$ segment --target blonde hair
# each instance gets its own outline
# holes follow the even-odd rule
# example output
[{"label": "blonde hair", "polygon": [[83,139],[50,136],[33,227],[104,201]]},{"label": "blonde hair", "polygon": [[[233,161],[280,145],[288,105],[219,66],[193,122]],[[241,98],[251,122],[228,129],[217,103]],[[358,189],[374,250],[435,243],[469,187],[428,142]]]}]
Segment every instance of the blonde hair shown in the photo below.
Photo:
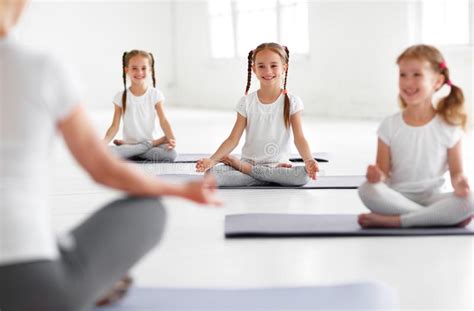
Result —
[{"label": "blonde hair", "polygon": [[[444,83],[451,87],[448,95],[440,99],[436,106],[436,110],[449,125],[457,125],[465,128],[467,121],[467,116],[464,107],[464,98],[463,91],[457,86],[453,85],[450,79],[449,69],[443,56],[437,48],[429,45],[415,45],[406,49],[397,59],[396,63],[399,65],[402,60],[410,59],[414,59],[428,62],[432,70],[444,76],[445,80]],[[400,103],[402,108],[406,108],[406,104],[401,97],[399,97]]]},{"label": "blonde hair", "polygon": [[124,52],[122,56],[122,77],[124,86],[124,90],[122,96],[122,104],[123,114],[124,114],[126,110],[127,88],[126,84],[127,80],[126,77],[125,68],[128,67],[129,62],[133,57],[138,56],[142,56],[148,59],[151,67],[153,86],[154,88],[156,85],[155,70],[154,68],[155,62],[153,54],[142,50],[132,50],[128,52]]},{"label": "blonde hair", "polygon": [[260,52],[264,50],[269,50],[276,53],[281,57],[282,63],[288,65],[285,71],[284,86],[285,101],[284,102],[284,110],[283,114],[285,126],[288,128],[290,125],[290,102],[288,94],[286,89],[288,73],[289,56],[289,52],[288,48],[277,43],[262,43],[255,49],[250,51],[248,55],[248,70],[247,83],[245,91],[245,95],[247,95],[251,85],[252,65],[255,63],[256,55]]}]

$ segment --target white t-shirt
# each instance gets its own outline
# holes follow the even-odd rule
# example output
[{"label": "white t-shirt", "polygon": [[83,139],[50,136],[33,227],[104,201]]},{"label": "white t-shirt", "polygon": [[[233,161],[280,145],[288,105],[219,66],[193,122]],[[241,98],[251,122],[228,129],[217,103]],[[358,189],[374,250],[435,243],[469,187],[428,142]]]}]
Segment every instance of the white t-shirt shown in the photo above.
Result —
[{"label": "white t-shirt", "polygon": [[[148,87],[144,95],[136,96],[128,89],[127,90],[126,108],[123,120],[123,140],[127,143],[136,143],[146,141],[150,141],[156,138],[155,125],[155,120],[156,112],[155,107],[157,103],[165,99],[163,94],[159,89],[152,87]],[[122,108],[122,98],[123,90],[122,92],[117,93],[113,100],[114,104]]]},{"label": "white t-shirt", "polygon": [[437,191],[442,187],[445,181],[443,175],[448,171],[447,154],[447,150],[455,145],[462,138],[462,129],[457,126],[451,126],[444,121],[441,116],[437,115],[428,123],[422,126],[414,127],[405,123],[402,116],[402,111],[384,119],[379,128],[377,133],[380,139],[390,147],[391,165],[391,175],[387,183],[395,190],[406,193],[418,193],[426,191]]},{"label": "white t-shirt", "polygon": [[56,60],[50,56],[33,52],[18,44],[11,38],[0,38],[0,265],[28,261],[57,258],[58,254],[55,237],[50,224],[50,214],[47,197],[48,189],[48,157],[52,143],[56,138],[58,121],[68,116],[76,105],[80,103],[82,99],[78,84],[74,82],[73,75],[69,72]]},{"label": "white t-shirt", "polygon": [[[284,101],[285,97],[282,93],[275,102],[268,104],[261,104],[256,91],[246,96],[242,97],[235,109],[239,114],[247,119],[245,144],[242,149],[242,159],[254,164],[272,164],[284,162],[288,162],[291,148],[291,126],[286,128],[284,122]],[[288,93],[290,101],[290,116],[299,111],[303,110],[304,106],[300,98]]]}]

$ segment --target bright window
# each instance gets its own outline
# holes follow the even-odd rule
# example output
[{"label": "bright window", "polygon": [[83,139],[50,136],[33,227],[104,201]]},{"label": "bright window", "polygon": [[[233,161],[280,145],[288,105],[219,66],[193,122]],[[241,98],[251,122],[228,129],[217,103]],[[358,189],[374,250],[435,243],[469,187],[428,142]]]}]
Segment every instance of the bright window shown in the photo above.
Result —
[{"label": "bright window", "polygon": [[308,6],[306,0],[208,0],[208,8],[210,19],[211,49],[213,58],[221,58],[246,57],[247,53],[261,43],[266,42],[277,42],[289,46],[291,52],[298,54],[307,54],[309,50],[308,17]]},{"label": "bright window", "polygon": [[422,41],[430,44],[453,45],[464,45],[473,44],[471,36],[473,8],[469,0],[423,0],[421,12],[422,22]]}]

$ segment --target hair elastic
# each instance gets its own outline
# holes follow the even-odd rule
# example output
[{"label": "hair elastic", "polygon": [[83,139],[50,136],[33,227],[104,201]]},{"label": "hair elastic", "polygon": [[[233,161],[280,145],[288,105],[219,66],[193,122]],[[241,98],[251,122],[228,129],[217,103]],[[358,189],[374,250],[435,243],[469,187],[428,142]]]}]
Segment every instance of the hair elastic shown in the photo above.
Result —
[{"label": "hair elastic", "polygon": [[444,62],[442,62],[439,64],[439,68],[442,70],[447,68],[447,66],[446,62],[442,61]]}]

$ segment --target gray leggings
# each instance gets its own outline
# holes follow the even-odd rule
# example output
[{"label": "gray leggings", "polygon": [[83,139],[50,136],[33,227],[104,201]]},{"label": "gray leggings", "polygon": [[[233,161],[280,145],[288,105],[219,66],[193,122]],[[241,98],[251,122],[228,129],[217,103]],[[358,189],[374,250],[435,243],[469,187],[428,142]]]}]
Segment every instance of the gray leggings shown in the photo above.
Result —
[{"label": "gray leggings", "polygon": [[251,173],[248,175],[237,170],[227,165],[217,165],[207,171],[215,176],[218,186],[261,186],[274,184],[278,184],[284,186],[303,186],[310,181],[304,166],[296,166],[291,168],[273,167],[258,165],[253,166]]},{"label": "gray leggings", "polygon": [[366,182],[359,187],[359,195],[362,201],[368,209],[375,213],[386,215],[400,215],[401,223],[402,227],[441,226],[449,226],[458,224],[472,215],[474,207],[472,193],[466,198],[457,197],[452,193],[440,193],[436,192],[420,193],[401,193],[392,189],[384,183],[380,182],[375,184]]},{"label": "gray leggings", "polygon": [[117,146],[110,146],[111,151],[123,159],[129,159],[135,157],[145,160],[164,162],[172,162],[177,158],[177,153],[175,149],[168,150],[167,148],[168,144],[162,144],[156,147],[152,146],[151,142],[145,141],[135,144],[125,144]]},{"label": "gray leggings", "polygon": [[90,217],[70,233],[70,242],[68,246],[60,246],[60,258],[53,261],[47,260],[0,266],[0,310],[5,311],[27,310],[36,311],[69,311],[90,310],[93,306],[94,302],[128,272],[132,266],[157,244],[161,237],[165,224],[166,213],[159,199],[153,198],[126,198],[110,203]]}]

